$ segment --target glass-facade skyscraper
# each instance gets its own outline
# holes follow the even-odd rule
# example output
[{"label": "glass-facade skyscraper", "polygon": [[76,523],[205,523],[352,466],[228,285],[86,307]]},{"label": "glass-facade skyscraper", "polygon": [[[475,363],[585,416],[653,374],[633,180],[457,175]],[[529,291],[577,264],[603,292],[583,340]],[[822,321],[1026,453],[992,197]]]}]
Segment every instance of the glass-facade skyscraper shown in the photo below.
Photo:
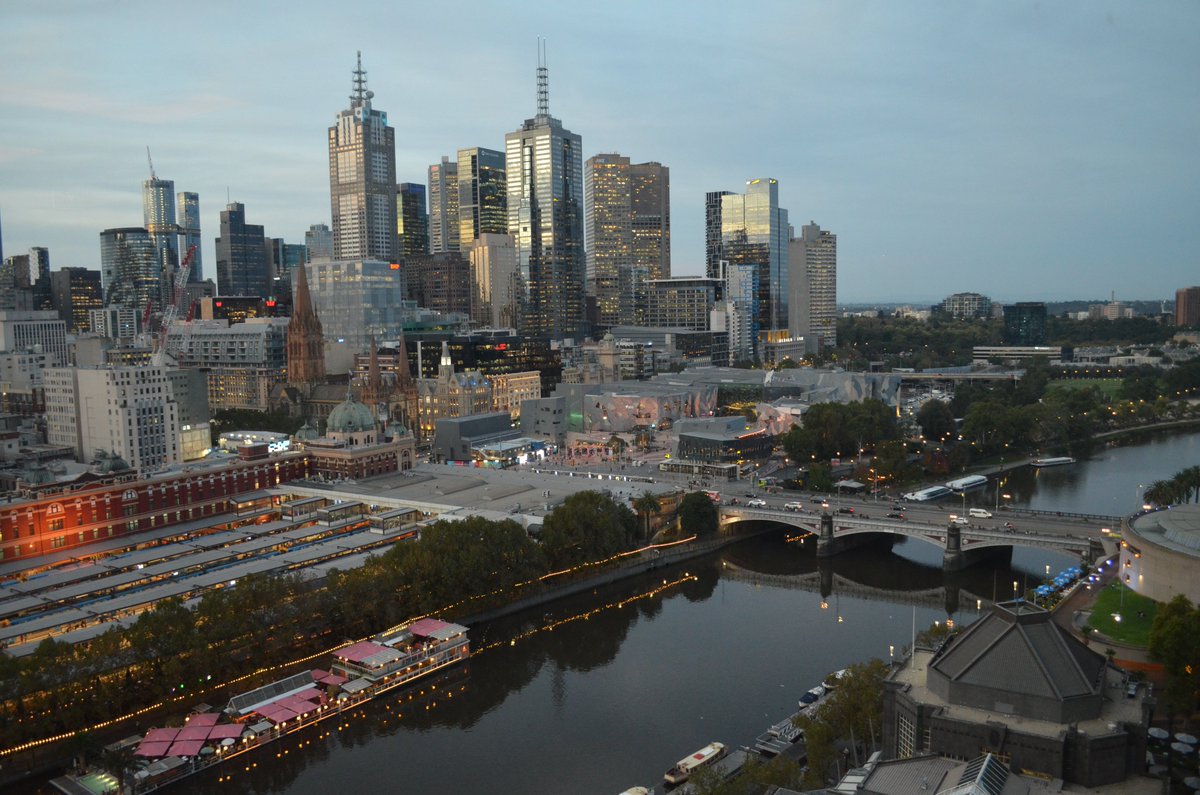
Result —
[{"label": "glass-facade skyscraper", "polygon": [[143,191],[144,227],[149,234],[155,248],[155,257],[159,271],[162,275],[161,288],[163,292],[163,301],[168,302],[172,299],[174,275],[179,264],[178,241],[179,228],[176,223],[174,181],[157,178],[153,173],[150,179],[143,181]]},{"label": "glass-facade skyscraper", "polygon": [[157,250],[147,230],[143,228],[113,228],[100,232],[101,256],[101,268],[105,306],[120,305],[141,313],[148,304],[157,310],[162,310],[161,270],[158,266]]},{"label": "glass-facade skyscraper", "polygon": [[427,254],[430,250],[429,241],[429,222],[426,204],[426,185],[408,182],[399,184],[396,188],[398,247],[398,254],[402,257]]},{"label": "glass-facade skyscraper", "polygon": [[459,195],[457,162],[452,162],[444,155],[439,163],[431,165],[428,169],[429,203],[429,241],[431,253],[457,252],[459,248]]},{"label": "glass-facade skyscraper", "polygon": [[722,242],[722,233],[721,210],[723,196],[732,195],[730,191],[715,191],[706,193],[705,202],[705,211],[706,215],[705,232],[706,269],[705,274],[708,278],[721,278]]},{"label": "glass-facade skyscraper", "polygon": [[366,89],[366,73],[361,67],[361,53],[359,53],[349,108],[340,111],[328,131],[331,207],[334,259],[341,260],[373,259],[391,262],[395,260],[396,220],[396,174],[394,130],[388,126],[387,113],[373,109],[371,102],[374,94]]},{"label": "glass-facade skyscraper", "polygon": [[459,149],[457,154],[459,243],[461,250],[467,251],[482,234],[507,234],[505,154],[502,152],[481,147]]},{"label": "glass-facade skyscraper", "polygon": [[747,182],[746,194],[729,194],[721,197],[722,259],[733,264],[754,264],[758,271],[758,308],[757,326],[760,333],[789,327],[789,274],[788,259],[789,227],[787,210],[779,208],[777,179],[755,179]]},{"label": "glass-facade skyscraper", "polygon": [[220,236],[216,240],[216,268],[219,294],[226,296],[247,296],[268,297],[272,291],[272,279],[268,269],[266,240],[263,226],[245,223],[245,205],[235,202],[228,205],[226,210],[220,213]]},{"label": "glass-facade skyscraper", "polygon": [[505,138],[508,229],[517,242],[521,298],[520,330],[527,335],[556,338],[581,337],[587,331],[584,316],[583,162],[580,136],[564,128],[561,122],[548,113],[548,69],[540,64],[537,71],[538,83],[537,114]]},{"label": "glass-facade skyscraper", "polygon": [[177,215],[179,226],[178,232],[182,242],[181,251],[184,255],[192,246],[196,247],[192,257],[188,279],[189,283],[203,281],[200,210],[198,193],[192,192],[178,192],[177,197]]}]

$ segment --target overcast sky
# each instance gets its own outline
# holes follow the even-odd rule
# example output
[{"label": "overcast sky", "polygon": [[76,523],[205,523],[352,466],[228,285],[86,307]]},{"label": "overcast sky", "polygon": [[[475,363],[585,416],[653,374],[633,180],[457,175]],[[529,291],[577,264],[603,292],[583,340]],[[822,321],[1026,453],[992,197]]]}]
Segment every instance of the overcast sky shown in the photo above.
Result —
[{"label": "overcast sky", "polygon": [[140,188],[149,144],[158,176],[200,194],[206,275],[214,276],[213,242],[227,192],[268,235],[300,243],[309,224],[330,221],[326,129],[348,101],[356,51],[361,49],[375,103],[396,130],[398,180],[426,182],[426,166],[469,145],[503,149],[503,136],[535,113],[536,36],[548,38],[551,112],[582,138],[585,155],[612,151],[670,166],[673,273],[688,276],[703,271],[703,194],[718,188],[741,192],[749,178],[775,177],[794,226],[814,221],[839,235],[838,301],[930,301],[958,291],[979,291],[1001,301],[1084,298],[1160,299],[1200,279],[1200,5],[1196,0],[993,2],[691,2],[307,2],[8,0],[0,5],[5,53],[0,62],[0,216],[6,257],[35,245],[49,246],[53,265],[99,268],[99,230],[142,224]]}]

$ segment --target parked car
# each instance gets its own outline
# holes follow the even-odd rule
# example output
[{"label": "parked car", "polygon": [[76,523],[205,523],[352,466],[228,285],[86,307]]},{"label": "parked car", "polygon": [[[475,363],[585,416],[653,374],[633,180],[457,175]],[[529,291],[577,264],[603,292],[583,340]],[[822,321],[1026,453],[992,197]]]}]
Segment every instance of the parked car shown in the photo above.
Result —
[{"label": "parked car", "polygon": [[746,501],[745,505],[749,508],[764,508],[768,506],[765,500],[757,498],[753,498]]},{"label": "parked car", "polygon": [[804,511],[803,503],[796,501],[792,502],[785,503],[784,510],[794,512],[800,512]]},{"label": "parked car", "polygon": [[992,513],[982,508],[973,507],[968,510],[968,516],[975,518],[992,518]]}]

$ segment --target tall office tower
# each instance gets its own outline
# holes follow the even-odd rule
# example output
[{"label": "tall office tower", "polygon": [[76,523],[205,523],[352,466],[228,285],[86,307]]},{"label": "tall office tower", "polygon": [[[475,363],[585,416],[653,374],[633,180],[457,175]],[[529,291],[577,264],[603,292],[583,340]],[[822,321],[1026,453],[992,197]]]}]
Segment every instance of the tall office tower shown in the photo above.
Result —
[{"label": "tall office tower", "polygon": [[179,229],[178,233],[181,239],[181,251],[184,255],[195,245],[188,278],[189,282],[203,282],[202,247],[199,197],[196,192],[178,192],[177,197],[177,216]]},{"label": "tall office tower", "polygon": [[1176,290],[1175,311],[1175,325],[1179,327],[1191,327],[1200,325],[1200,286],[1192,286]]},{"label": "tall office tower", "polygon": [[104,307],[101,271],[76,267],[68,267],[52,273],[50,278],[54,307],[70,333],[91,332],[90,311]]},{"label": "tall office tower", "polygon": [[730,191],[716,191],[705,193],[705,250],[706,254],[705,258],[706,266],[705,275],[710,278],[721,278],[722,242],[722,222],[721,217],[722,200],[724,196],[733,195]]},{"label": "tall office tower", "polygon": [[631,251],[633,266],[646,269],[649,279],[669,279],[671,274],[670,249],[670,191],[669,168],[657,162],[630,164],[630,182],[633,242]]},{"label": "tall office tower", "polygon": [[136,312],[142,312],[148,305],[158,310],[162,310],[161,270],[158,266],[154,241],[145,228],[116,228],[104,230],[100,233],[102,281],[104,288],[106,306],[119,305],[132,308]]},{"label": "tall office tower", "polygon": [[596,298],[597,323],[601,330],[624,324],[633,324],[629,270],[631,266],[632,226],[629,158],[616,154],[598,154],[588,159],[584,166],[585,244],[585,269],[587,294]]},{"label": "tall office tower", "polygon": [[54,309],[50,282],[51,272],[50,257],[48,249],[44,247],[32,247],[29,251],[29,265],[32,293],[32,310],[49,310]]},{"label": "tall office tower", "polygon": [[565,129],[560,121],[550,116],[548,108],[548,70],[540,57],[537,72],[537,116],[526,120],[520,129],[505,135],[508,232],[514,236],[518,246],[521,295],[520,328],[527,336],[578,337],[586,332],[584,317],[584,254],[581,137]]},{"label": "tall office tower", "polygon": [[162,276],[160,283],[164,301],[170,301],[175,272],[179,264],[178,242],[179,228],[176,223],[174,181],[158,179],[152,169],[150,178],[142,183],[144,227],[149,234],[155,250],[156,266]]},{"label": "tall office tower", "polygon": [[396,188],[398,247],[398,255],[403,257],[430,253],[429,228],[429,221],[426,203],[426,190],[424,184],[414,183],[400,183]]},{"label": "tall office tower", "polygon": [[734,264],[755,264],[758,269],[758,333],[788,328],[789,320],[788,250],[789,230],[787,211],[778,206],[778,182],[773,179],[748,180],[746,194],[723,195],[721,208],[722,258]]},{"label": "tall office tower", "polygon": [[791,291],[789,328],[793,336],[819,335],[825,348],[837,345],[836,330],[837,236],[811,221],[801,229],[801,236],[789,241],[789,262]]},{"label": "tall office tower", "polygon": [[1004,305],[1003,310],[1004,321],[1003,340],[1006,345],[1027,346],[1045,345],[1046,340],[1046,308],[1043,302],[1019,302],[1013,305]]},{"label": "tall office tower", "polygon": [[503,152],[480,147],[457,150],[459,238],[460,249],[465,252],[483,234],[503,234],[507,233],[505,156]]},{"label": "tall office tower", "polygon": [[474,324],[485,328],[514,328],[519,315],[518,294],[518,256],[512,235],[483,233],[467,249],[471,270],[471,317]]},{"label": "tall office tower", "polygon": [[333,253],[333,241],[332,232],[326,224],[312,224],[305,234],[306,262],[332,259]]},{"label": "tall office tower", "polygon": [[268,297],[272,283],[267,264],[266,240],[263,226],[246,224],[244,204],[235,202],[228,205],[226,210],[220,213],[220,236],[216,240],[216,265],[218,288],[221,295]]},{"label": "tall office tower", "polygon": [[405,259],[403,268],[408,295],[420,307],[442,313],[456,313],[469,316],[471,309],[471,283],[469,263],[461,252],[453,251],[422,255],[414,255]]},{"label": "tall office tower", "polygon": [[289,384],[308,389],[324,381],[325,371],[323,327],[312,304],[307,277],[307,266],[302,266],[294,270],[293,301],[293,312],[287,328],[287,375]]},{"label": "tall office tower", "polygon": [[32,310],[32,298],[30,272],[30,259],[28,255],[15,255],[4,260],[0,267],[0,309],[7,310]]},{"label": "tall office tower", "polygon": [[653,280],[648,283],[648,305],[646,326],[658,328],[685,328],[700,331],[711,330],[713,307],[725,299],[725,284],[722,280],[695,276]]},{"label": "tall office tower", "polygon": [[266,261],[266,270],[270,283],[268,296],[277,299],[287,305],[291,303],[292,274],[295,269],[307,262],[307,246],[300,244],[290,244],[281,238],[270,238],[265,241]]},{"label": "tall office tower", "polygon": [[337,260],[375,259],[390,262],[395,260],[397,222],[395,196],[396,172],[394,130],[388,126],[387,114],[372,108],[373,93],[366,88],[366,72],[361,67],[360,52],[354,76],[349,108],[339,112],[328,132],[333,248],[333,258]]},{"label": "tall office tower", "polygon": [[431,165],[428,170],[429,200],[429,227],[430,253],[439,253],[459,250],[459,205],[458,164],[443,156],[440,163]]},{"label": "tall office tower", "polygon": [[713,331],[723,330],[728,333],[729,356],[732,364],[752,361],[757,350],[759,307],[759,280],[760,270],[756,264],[740,264],[722,260],[718,265],[720,276],[724,283],[725,299],[722,303],[724,312],[720,314],[725,327],[718,329],[714,323]]}]

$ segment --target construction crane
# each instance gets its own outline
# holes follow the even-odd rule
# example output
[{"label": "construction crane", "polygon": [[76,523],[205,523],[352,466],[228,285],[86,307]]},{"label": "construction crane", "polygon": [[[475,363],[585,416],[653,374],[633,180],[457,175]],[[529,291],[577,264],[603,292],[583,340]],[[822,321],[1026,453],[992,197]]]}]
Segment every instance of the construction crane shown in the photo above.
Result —
[{"label": "construction crane", "polygon": [[[188,250],[176,274],[172,300],[164,310],[157,344],[152,359],[152,365],[161,367],[165,362],[167,340],[172,326],[176,322],[179,312],[179,306],[186,292],[186,286],[193,256],[197,249],[197,245],[191,245]],[[188,317],[189,325],[192,315],[189,307]]]},{"label": "construction crane", "polygon": [[149,167],[151,180],[155,180],[156,176],[151,156],[150,148],[147,144],[146,150]]}]

